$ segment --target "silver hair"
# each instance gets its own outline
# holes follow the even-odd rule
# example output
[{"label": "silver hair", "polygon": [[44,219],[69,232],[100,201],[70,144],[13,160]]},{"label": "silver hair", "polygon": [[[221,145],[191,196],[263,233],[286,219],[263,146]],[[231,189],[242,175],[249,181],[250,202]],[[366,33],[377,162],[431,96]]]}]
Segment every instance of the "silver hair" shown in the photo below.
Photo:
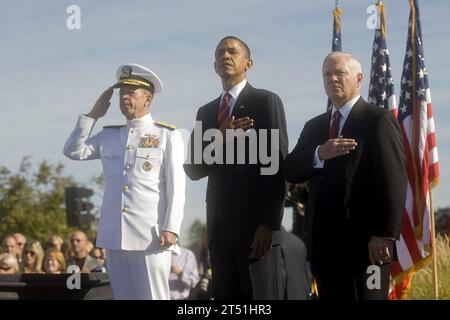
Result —
[{"label": "silver hair", "polygon": [[355,75],[359,73],[362,74],[362,68],[360,62],[354,57],[350,54],[345,52],[335,51],[327,55],[324,60],[323,65],[324,65],[326,61],[330,58],[332,59],[335,58],[342,56],[346,58],[347,63],[350,69]]}]

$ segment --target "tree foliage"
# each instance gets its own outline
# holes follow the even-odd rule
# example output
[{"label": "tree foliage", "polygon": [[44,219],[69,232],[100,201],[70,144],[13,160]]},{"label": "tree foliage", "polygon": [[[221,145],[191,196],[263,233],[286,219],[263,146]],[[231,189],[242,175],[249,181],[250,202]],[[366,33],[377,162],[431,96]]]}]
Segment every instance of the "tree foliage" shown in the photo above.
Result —
[{"label": "tree foliage", "polygon": [[42,242],[46,241],[50,235],[56,234],[66,237],[71,230],[66,225],[66,218],[64,204],[64,188],[74,184],[73,179],[69,176],[63,176],[63,164],[53,165],[44,160],[38,165],[37,172],[33,173],[30,157],[23,158],[17,173],[13,173],[5,167],[0,167],[0,236],[2,237],[10,233],[20,232],[29,238],[36,239]]},{"label": "tree foliage", "polygon": [[195,253],[198,254],[202,245],[202,243],[203,235],[206,230],[206,225],[198,219],[195,219],[192,223],[189,228],[189,244],[186,246]]},{"label": "tree foliage", "polygon": [[450,236],[450,207],[445,207],[447,208],[438,208],[435,212],[435,225],[436,235],[440,235],[445,236],[445,235]]}]

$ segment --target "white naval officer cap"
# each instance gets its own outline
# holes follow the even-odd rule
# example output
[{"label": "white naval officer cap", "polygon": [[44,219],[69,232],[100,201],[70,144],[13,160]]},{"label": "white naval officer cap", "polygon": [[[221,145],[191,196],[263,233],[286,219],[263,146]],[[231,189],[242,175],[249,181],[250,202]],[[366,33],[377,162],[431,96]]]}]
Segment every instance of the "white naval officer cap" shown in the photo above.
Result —
[{"label": "white naval officer cap", "polygon": [[154,93],[159,93],[162,89],[162,83],[158,76],[154,72],[147,68],[141,65],[132,63],[128,63],[120,66],[116,72],[118,82],[112,87],[118,88],[122,86],[127,85],[135,86],[147,89]]}]

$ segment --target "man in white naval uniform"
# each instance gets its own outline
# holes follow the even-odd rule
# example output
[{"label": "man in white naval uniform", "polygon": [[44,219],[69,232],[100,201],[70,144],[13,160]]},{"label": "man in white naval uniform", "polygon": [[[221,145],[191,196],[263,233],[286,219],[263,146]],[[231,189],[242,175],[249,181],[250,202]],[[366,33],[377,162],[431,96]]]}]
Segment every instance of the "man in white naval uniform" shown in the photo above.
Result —
[{"label": "man in white naval uniform", "polygon": [[[64,146],[64,154],[71,159],[76,160],[102,159],[105,187],[97,238],[97,246],[107,248],[107,266],[115,299],[171,299],[168,282],[171,263],[171,250],[178,249],[176,244],[182,220],[185,195],[185,175],[183,170],[184,146],[180,133],[171,126],[153,120],[148,110],[154,94],[160,91],[162,87],[161,81],[151,70],[136,64],[129,64],[119,67],[117,73],[118,83],[104,92],[88,114],[80,116],[74,130]],[[109,107],[114,88],[120,88],[120,110],[126,118],[126,126],[106,126],[98,134],[90,135],[97,119],[105,115]]]}]

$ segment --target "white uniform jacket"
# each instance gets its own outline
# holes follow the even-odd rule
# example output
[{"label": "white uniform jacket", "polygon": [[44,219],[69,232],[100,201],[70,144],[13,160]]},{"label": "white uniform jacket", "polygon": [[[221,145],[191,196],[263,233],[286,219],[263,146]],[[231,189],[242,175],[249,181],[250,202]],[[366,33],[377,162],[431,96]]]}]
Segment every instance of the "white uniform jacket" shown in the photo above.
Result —
[{"label": "white uniform jacket", "polygon": [[159,230],[166,230],[179,234],[182,220],[185,197],[185,176],[183,168],[184,156],[184,146],[181,135],[178,131],[154,122],[149,113],[141,118],[133,120],[127,120],[127,125],[106,127],[94,136],[90,136],[96,120],[81,114],[75,128],[64,146],[64,154],[72,160],[88,160],[101,158],[102,162],[105,187],[97,237],[97,246],[113,250],[136,250],[155,251],[159,250]]}]

